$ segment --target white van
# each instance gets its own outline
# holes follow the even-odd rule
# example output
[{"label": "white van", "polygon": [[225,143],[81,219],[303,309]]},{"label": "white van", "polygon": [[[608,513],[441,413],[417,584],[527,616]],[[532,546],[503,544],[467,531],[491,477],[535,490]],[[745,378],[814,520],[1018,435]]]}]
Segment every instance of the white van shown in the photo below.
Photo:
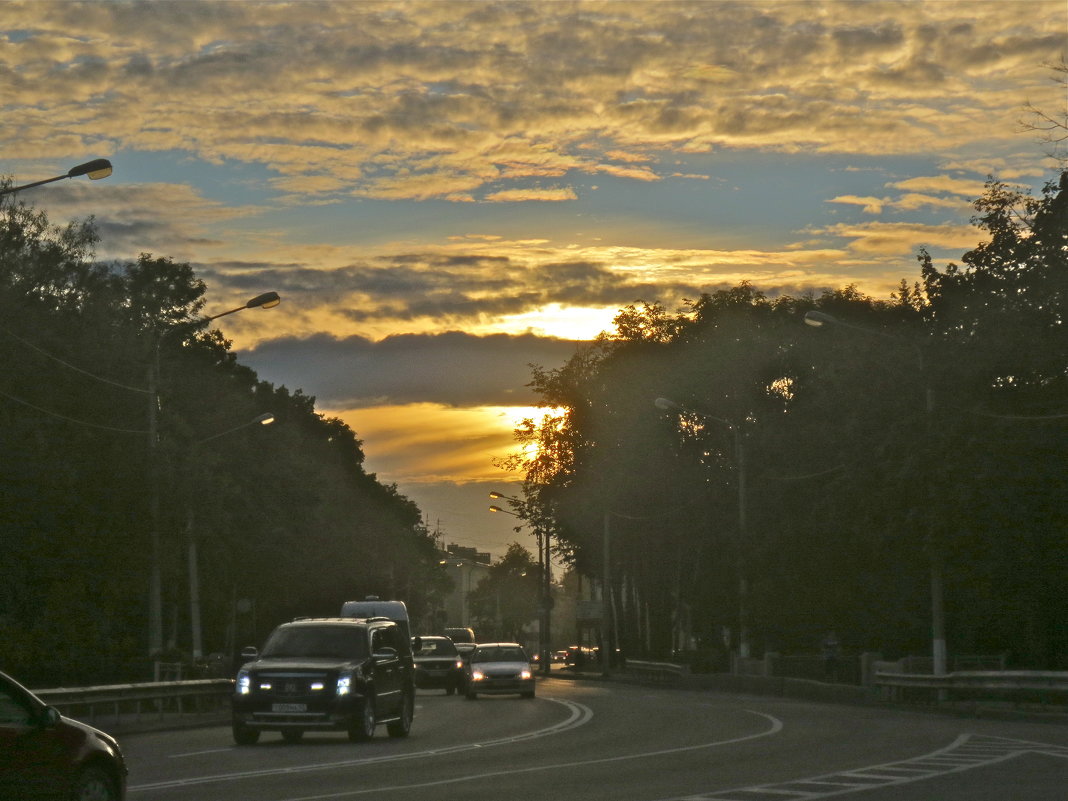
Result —
[{"label": "white van", "polygon": [[411,638],[408,613],[404,602],[395,600],[389,601],[383,601],[377,596],[367,596],[364,600],[343,602],[341,609],[340,616],[354,618],[384,617],[397,623],[402,629],[407,640]]}]

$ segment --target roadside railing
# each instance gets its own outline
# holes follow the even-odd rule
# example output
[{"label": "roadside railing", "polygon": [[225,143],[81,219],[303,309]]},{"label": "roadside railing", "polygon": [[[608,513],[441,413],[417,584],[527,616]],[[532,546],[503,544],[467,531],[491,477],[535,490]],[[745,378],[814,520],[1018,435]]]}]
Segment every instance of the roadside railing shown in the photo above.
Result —
[{"label": "roadside railing", "polygon": [[127,724],[139,724],[154,718],[160,719],[200,715],[225,708],[233,691],[233,681],[229,679],[202,679],[198,680],[141,683],[73,688],[57,688],[33,691],[38,697],[64,714],[96,725]]},{"label": "roadside railing", "polygon": [[669,663],[627,659],[624,666],[625,672],[640,678],[661,682],[677,680],[681,676],[690,672],[688,666]]},{"label": "roadside railing", "polygon": [[886,699],[895,702],[907,700],[964,700],[980,698],[1013,701],[1032,701],[1064,704],[1068,699],[1068,672],[1058,671],[961,671],[940,675],[887,672],[876,672],[874,682]]}]

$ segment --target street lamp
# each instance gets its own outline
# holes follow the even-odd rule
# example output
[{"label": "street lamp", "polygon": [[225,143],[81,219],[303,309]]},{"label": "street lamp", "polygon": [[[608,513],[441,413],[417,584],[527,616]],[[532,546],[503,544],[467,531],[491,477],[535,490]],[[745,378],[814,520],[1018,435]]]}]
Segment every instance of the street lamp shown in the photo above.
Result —
[{"label": "street lamp", "polygon": [[[947,651],[945,627],[943,567],[940,554],[934,540],[930,508],[927,514],[931,604],[932,654],[933,675],[945,675],[947,666]],[[928,382],[923,350],[914,341],[873,329],[844,322],[829,314],[815,310],[810,310],[804,314],[804,323],[817,328],[829,325],[858,331],[870,335],[880,336],[911,347],[917,359],[918,372],[923,382],[923,402],[926,425],[926,435],[929,439],[933,430],[933,417],[934,405],[933,392]]]},{"label": "street lamp", "polygon": [[750,654],[748,623],[748,581],[744,555],[748,540],[747,523],[747,466],[743,439],[739,427],[728,420],[685,407],[667,398],[659,397],[654,400],[654,405],[657,409],[678,414],[688,414],[723,424],[733,434],[735,464],[737,469],[737,520],[738,538],[737,549],[739,656],[747,659]]},{"label": "street lamp", "polygon": [[[551,669],[551,613],[552,603],[549,540],[548,530],[543,534],[539,527],[535,526],[534,531],[538,547],[538,557],[543,580],[539,585],[539,650],[542,673],[549,673]],[[522,502],[518,499],[492,490],[488,495],[494,499],[506,499],[518,505]],[[488,509],[492,512],[501,512],[524,519],[519,515],[492,504]]]},{"label": "street lamp", "polygon": [[14,193],[26,189],[32,188],[64,179],[78,177],[85,175],[91,180],[97,180],[108,177],[112,172],[112,164],[106,159],[96,159],[73,167],[65,174],[42,180],[18,186],[0,189],[0,196]]},{"label": "street lamp", "polygon": [[[189,591],[192,659],[197,663],[203,656],[197,548],[194,520],[194,510],[191,498],[187,498],[187,556],[189,579]],[[247,422],[192,443],[189,450],[190,463],[193,462],[197,448],[206,443],[240,430],[257,425],[271,425],[275,420],[273,413],[264,413]]]},{"label": "street lamp", "polygon": [[[158,412],[160,405],[159,382],[159,352],[161,340],[169,331],[155,333],[147,371],[148,421],[148,446],[150,462],[150,481],[149,512],[152,528],[150,538],[151,559],[149,585],[149,655],[155,658],[163,649],[162,590],[162,550],[160,526],[160,504],[158,442]],[[254,297],[243,306],[203,319],[209,321],[248,308],[272,308],[281,302],[277,292],[270,291]]]},{"label": "street lamp", "polygon": [[281,300],[277,292],[271,291],[259,295],[251,299],[241,306],[221,313],[210,316],[205,318],[206,321],[211,321],[227,315],[251,308],[259,308],[270,309],[280,304]]}]

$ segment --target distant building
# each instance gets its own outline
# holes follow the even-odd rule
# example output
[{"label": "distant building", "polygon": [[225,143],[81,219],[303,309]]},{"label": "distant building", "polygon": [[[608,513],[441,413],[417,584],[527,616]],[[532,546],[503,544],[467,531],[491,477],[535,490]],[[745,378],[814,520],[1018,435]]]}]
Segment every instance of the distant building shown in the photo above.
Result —
[{"label": "distant building", "polygon": [[451,556],[466,559],[476,563],[487,565],[491,565],[491,554],[487,552],[480,552],[476,549],[471,547],[461,546],[451,542],[446,549],[447,554]]},{"label": "distant building", "polygon": [[491,555],[487,552],[480,552],[475,549],[450,543],[447,550],[442,553],[440,563],[453,582],[453,590],[443,599],[444,615],[442,627],[473,627],[468,600],[469,593],[475,589],[480,581],[488,575],[491,563]]}]

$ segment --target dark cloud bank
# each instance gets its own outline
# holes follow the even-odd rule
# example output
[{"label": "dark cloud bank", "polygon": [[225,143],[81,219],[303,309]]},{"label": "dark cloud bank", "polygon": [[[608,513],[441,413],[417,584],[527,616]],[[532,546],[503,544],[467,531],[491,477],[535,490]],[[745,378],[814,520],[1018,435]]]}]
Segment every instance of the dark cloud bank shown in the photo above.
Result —
[{"label": "dark cloud bank", "polygon": [[402,334],[375,341],[356,336],[338,339],[324,333],[304,338],[281,338],[260,343],[256,348],[238,352],[239,361],[255,370],[262,379],[315,396],[319,405],[336,408],[427,402],[452,406],[531,405],[538,399],[527,386],[531,378],[531,363],[550,368],[561,366],[584,342],[531,335],[498,334],[479,336],[455,331],[438,334]]}]

